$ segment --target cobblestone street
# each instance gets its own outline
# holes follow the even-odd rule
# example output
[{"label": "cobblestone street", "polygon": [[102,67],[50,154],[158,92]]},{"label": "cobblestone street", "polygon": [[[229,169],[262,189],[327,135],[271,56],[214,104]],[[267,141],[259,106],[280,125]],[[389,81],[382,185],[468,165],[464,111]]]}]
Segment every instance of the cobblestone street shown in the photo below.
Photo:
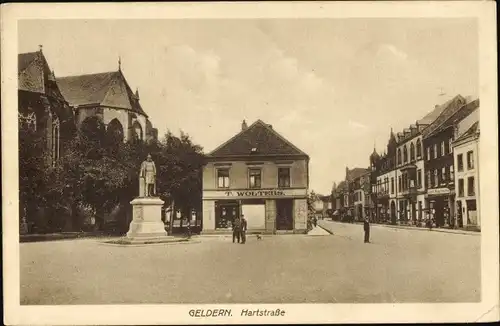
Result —
[{"label": "cobblestone street", "polygon": [[45,304],[192,303],[368,303],[413,302],[455,302],[476,301],[480,300],[480,236],[398,229],[372,226],[371,244],[364,244],[362,226],[323,221],[335,234],[327,236],[287,235],[263,237],[262,241],[251,235],[246,245],[232,244],[230,237],[199,237],[193,244],[160,245],[125,247],[105,245],[94,239],[59,241],[21,244],[21,304]]}]

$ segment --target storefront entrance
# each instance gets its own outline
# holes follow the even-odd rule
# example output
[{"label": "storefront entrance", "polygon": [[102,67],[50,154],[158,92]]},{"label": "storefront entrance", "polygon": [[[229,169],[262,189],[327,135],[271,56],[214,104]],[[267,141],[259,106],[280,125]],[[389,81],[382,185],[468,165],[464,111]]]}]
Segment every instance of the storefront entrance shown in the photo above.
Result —
[{"label": "storefront entrance", "polygon": [[218,201],[215,206],[215,210],[216,216],[215,223],[216,221],[215,228],[218,229],[231,229],[234,219],[239,216],[239,207],[238,202],[234,201]]},{"label": "storefront entrance", "polygon": [[280,199],[276,201],[276,230],[293,230],[293,199]]}]

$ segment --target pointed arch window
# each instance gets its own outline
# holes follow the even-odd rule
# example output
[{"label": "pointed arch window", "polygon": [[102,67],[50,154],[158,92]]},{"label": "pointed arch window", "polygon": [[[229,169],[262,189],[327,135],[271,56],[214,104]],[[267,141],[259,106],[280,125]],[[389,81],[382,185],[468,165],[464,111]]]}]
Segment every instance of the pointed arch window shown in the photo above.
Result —
[{"label": "pointed arch window", "polygon": [[408,159],[408,154],[407,147],[408,146],[404,145],[403,150],[403,155],[404,163],[407,163]]},{"label": "pointed arch window", "polygon": [[414,161],[415,159],[415,147],[413,141],[410,145],[410,161]]},{"label": "pointed arch window", "polygon": [[422,147],[420,139],[417,139],[416,146],[416,155],[417,159],[420,159],[422,155]]},{"label": "pointed arch window", "polygon": [[18,113],[18,116],[19,126],[23,128],[31,130],[36,131],[36,116],[34,111],[29,110],[29,112],[25,114],[21,113]]},{"label": "pointed arch window", "polygon": [[52,139],[51,138],[52,150],[52,162],[53,166],[55,166],[60,157],[60,122],[59,117],[55,116],[52,122],[52,131],[51,135]]}]

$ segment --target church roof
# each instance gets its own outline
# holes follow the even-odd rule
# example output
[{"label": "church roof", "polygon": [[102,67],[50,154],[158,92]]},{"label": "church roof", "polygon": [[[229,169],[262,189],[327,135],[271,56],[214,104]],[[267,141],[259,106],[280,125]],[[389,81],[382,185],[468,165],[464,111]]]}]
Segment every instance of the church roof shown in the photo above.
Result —
[{"label": "church roof", "polygon": [[[72,106],[93,105],[99,105],[116,107],[130,110],[143,115],[147,117],[139,102],[138,98],[133,92],[127,82],[121,70],[116,71],[75,76],[70,76],[57,78],[57,82],[64,96]],[[125,102],[121,96],[124,91],[128,99]]]},{"label": "church roof", "polygon": [[30,52],[28,53],[22,53],[18,54],[18,73],[20,73],[26,70],[29,65],[39,56],[39,52]]},{"label": "church roof", "polygon": [[245,129],[241,131],[226,142],[221,145],[208,154],[209,157],[223,157],[246,156],[252,155],[265,156],[304,156],[308,157],[308,155],[299,149],[273,129],[271,126],[259,119]]}]

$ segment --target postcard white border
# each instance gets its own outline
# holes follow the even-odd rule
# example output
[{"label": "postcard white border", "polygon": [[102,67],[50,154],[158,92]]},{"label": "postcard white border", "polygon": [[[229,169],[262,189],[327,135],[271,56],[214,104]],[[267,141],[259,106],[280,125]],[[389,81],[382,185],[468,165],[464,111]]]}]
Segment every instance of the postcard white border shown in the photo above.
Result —
[{"label": "postcard white border", "polygon": [[[484,1],[402,2],[373,2],[217,3],[171,3],[43,4],[5,4],[1,6],[2,120],[3,232],[4,307],[6,324],[42,325],[83,324],[186,324],[297,323],[449,322],[499,320],[499,259],[498,171],[497,109],[496,10],[494,1]],[[481,127],[480,158],[480,181],[482,220],[481,251],[482,303],[436,304],[298,304],[258,305],[254,304],[234,305],[139,305],[71,306],[20,306],[18,225],[18,190],[17,89],[17,20],[24,19],[160,19],[283,18],[363,18],[368,17],[439,17],[476,17],[479,22]],[[238,317],[233,312],[233,317],[195,318],[189,316],[189,310],[209,307],[230,308],[236,313],[241,308],[282,308],[288,312],[284,317]]]}]

